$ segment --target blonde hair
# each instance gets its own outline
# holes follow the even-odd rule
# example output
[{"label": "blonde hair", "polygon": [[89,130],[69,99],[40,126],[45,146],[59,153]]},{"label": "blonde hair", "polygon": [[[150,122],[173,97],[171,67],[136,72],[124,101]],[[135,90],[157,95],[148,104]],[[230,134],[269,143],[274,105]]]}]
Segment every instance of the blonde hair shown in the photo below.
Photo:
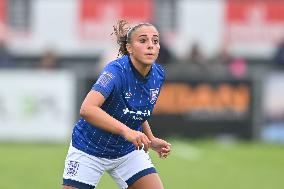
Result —
[{"label": "blonde hair", "polygon": [[116,25],[113,26],[114,32],[111,34],[114,34],[116,37],[117,44],[119,45],[119,49],[118,56],[121,55],[129,55],[129,52],[127,51],[126,44],[131,42],[131,38],[134,31],[135,31],[142,26],[153,26],[152,24],[148,23],[140,23],[132,27],[130,27],[130,24],[125,20],[119,20]]}]

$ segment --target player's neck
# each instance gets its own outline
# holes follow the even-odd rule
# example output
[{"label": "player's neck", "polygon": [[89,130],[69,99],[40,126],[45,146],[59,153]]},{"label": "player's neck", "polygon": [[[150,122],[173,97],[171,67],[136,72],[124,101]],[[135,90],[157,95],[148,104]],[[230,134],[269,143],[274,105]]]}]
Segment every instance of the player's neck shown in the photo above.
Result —
[{"label": "player's neck", "polygon": [[151,69],[151,66],[153,65],[149,65],[141,63],[140,63],[137,61],[132,57],[130,57],[132,63],[136,70],[144,77],[146,77]]}]

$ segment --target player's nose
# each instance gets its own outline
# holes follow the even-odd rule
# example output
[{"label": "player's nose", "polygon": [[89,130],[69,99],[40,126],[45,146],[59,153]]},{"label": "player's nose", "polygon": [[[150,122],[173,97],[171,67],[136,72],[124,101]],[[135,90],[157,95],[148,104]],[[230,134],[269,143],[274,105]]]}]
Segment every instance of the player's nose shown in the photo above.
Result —
[{"label": "player's nose", "polygon": [[154,45],[153,41],[149,40],[148,43],[148,48],[153,48],[154,46]]}]

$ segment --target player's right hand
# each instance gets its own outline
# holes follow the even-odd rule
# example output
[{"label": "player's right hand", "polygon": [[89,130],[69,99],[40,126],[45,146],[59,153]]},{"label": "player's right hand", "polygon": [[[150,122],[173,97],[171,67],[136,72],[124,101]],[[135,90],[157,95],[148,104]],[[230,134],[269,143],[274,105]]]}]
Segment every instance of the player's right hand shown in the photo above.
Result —
[{"label": "player's right hand", "polygon": [[148,138],[145,134],[139,131],[136,131],[129,128],[127,131],[125,131],[123,135],[125,139],[133,143],[136,147],[136,149],[143,149],[147,152],[150,146],[151,141]]}]

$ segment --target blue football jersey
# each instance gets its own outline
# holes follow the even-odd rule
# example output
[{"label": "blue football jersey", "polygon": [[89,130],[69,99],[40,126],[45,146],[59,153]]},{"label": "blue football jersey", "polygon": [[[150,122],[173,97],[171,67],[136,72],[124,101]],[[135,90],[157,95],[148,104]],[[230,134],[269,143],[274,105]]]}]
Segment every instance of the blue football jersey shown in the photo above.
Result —
[{"label": "blue football jersey", "polygon": [[[148,75],[144,77],[137,71],[131,62],[129,56],[124,56],[111,62],[106,66],[96,82],[91,89],[99,92],[104,96],[105,100],[101,108],[110,115],[134,130],[142,131],[142,123],[148,119],[152,113],[155,104],[159,95],[161,87],[165,78],[165,74],[163,68],[158,64],[154,63]],[[125,155],[135,150],[135,146],[120,135],[113,134],[97,127],[89,123],[82,117],[76,124],[73,130],[72,139],[72,145],[76,148],[87,153],[98,157],[109,158],[117,158]]]}]

